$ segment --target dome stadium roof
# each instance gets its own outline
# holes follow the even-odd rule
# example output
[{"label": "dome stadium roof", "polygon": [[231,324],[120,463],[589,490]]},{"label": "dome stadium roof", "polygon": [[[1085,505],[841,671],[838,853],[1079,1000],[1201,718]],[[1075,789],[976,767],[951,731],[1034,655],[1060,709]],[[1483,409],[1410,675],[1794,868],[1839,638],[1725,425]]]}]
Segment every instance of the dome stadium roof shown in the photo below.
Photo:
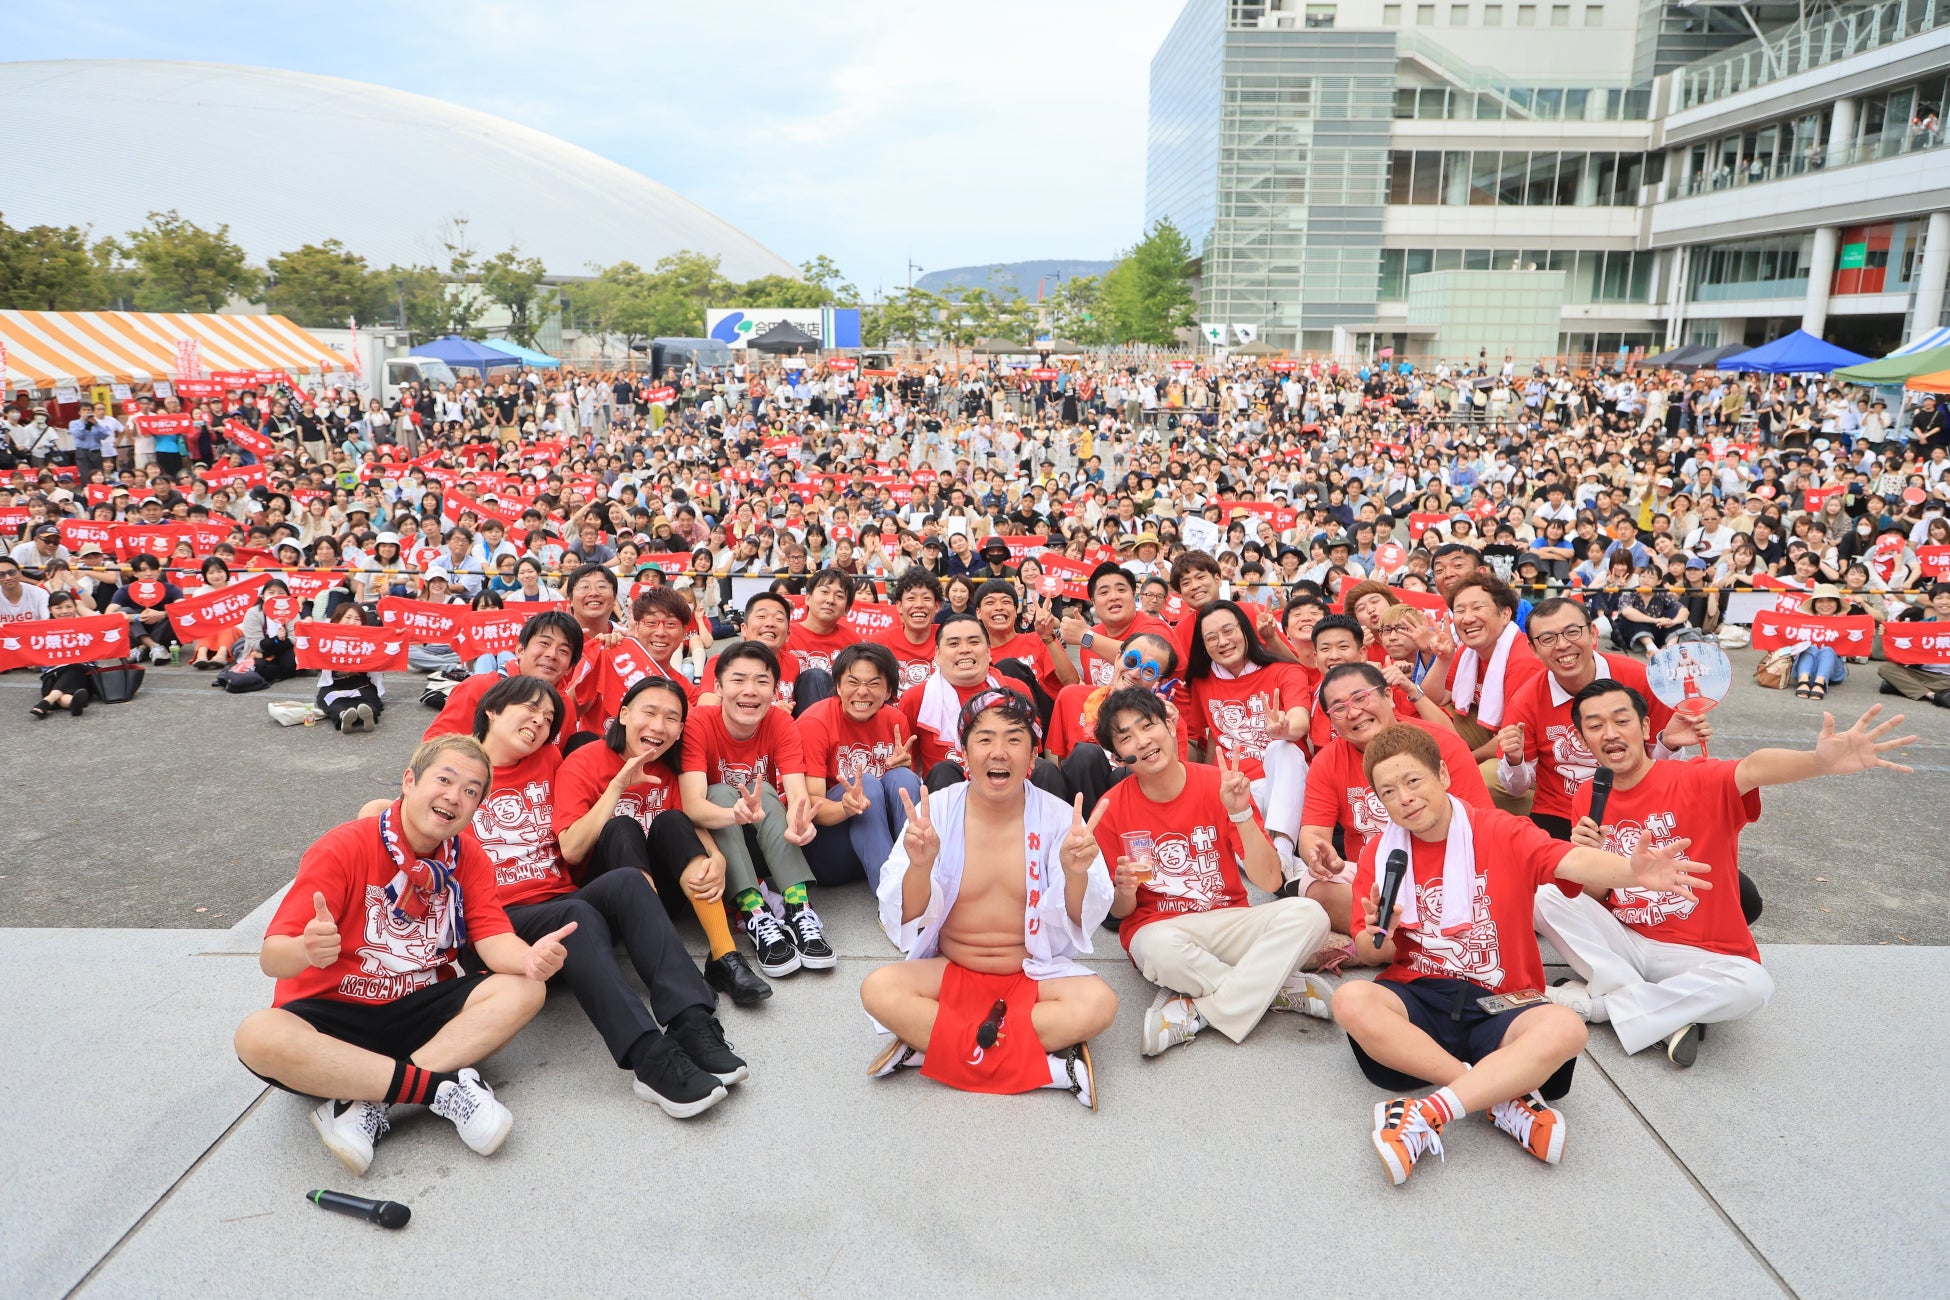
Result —
[{"label": "dome stadium roof", "polygon": [[734,281],[798,270],[750,237],[659,183],[583,148],[504,119],[427,97],[365,83],[266,68],[144,60],[66,60],[0,63],[0,109],[10,156],[24,164],[11,167],[0,208],[9,224],[91,225],[96,236],[117,235],[144,224],[148,211],[172,209],[206,229],[225,224],[253,261],[333,237],[373,265],[434,263],[441,231],[450,218],[466,217],[469,244],[484,256],[515,245],[559,276],[578,276],[624,259],[645,266],[684,248],[720,256],[722,272]]}]

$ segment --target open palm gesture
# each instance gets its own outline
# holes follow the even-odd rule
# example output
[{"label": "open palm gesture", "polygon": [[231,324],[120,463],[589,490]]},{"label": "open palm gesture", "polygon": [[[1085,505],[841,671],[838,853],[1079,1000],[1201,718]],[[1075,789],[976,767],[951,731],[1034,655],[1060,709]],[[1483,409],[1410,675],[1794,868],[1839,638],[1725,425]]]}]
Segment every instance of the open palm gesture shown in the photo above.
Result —
[{"label": "open palm gesture", "polygon": [[1918,739],[1915,735],[1886,740],[1885,736],[1905,719],[1900,713],[1871,728],[1871,724],[1883,708],[1880,704],[1870,706],[1848,731],[1836,732],[1834,714],[1825,712],[1823,724],[1814,752],[1821,771],[1827,775],[1846,774],[1881,768],[1910,774],[1913,769],[1881,757],[1885,752],[1914,743]]}]

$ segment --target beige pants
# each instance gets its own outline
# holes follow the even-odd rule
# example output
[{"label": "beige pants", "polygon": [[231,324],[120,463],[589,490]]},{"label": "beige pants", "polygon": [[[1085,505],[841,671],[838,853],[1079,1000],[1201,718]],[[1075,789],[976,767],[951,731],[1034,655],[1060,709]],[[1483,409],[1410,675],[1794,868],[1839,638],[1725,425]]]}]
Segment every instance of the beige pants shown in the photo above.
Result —
[{"label": "beige pants", "polygon": [[1330,929],[1328,917],[1321,905],[1308,898],[1280,898],[1257,906],[1224,908],[1169,917],[1141,927],[1130,945],[1130,955],[1142,974],[1152,982],[1191,996],[1202,1019],[1235,1042],[1242,1040],[1261,1019],[1284,981],[1320,947]]},{"label": "beige pants", "polygon": [[[1512,815],[1528,816],[1534,806],[1535,786],[1521,795],[1513,794],[1505,789],[1498,774],[1499,763],[1496,757],[1480,762],[1479,767],[1494,806]],[[1495,739],[1496,732],[1469,715],[1456,715],[1452,713],[1451,717],[1458,735],[1472,751]]]}]

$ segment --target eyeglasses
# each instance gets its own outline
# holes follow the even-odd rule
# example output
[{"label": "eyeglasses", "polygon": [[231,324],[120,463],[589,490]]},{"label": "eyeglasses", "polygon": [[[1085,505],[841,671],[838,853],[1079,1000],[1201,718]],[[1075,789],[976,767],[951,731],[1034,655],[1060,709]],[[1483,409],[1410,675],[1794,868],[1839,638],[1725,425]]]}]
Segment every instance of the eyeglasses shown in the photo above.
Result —
[{"label": "eyeglasses", "polygon": [[1157,681],[1163,674],[1162,665],[1155,659],[1146,657],[1135,648],[1124,651],[1121,661],[1122,668],[1128,672],[1135,672],[1144,683],[1148,685]]},{"label": "eyeglasses", "polygon": [[1380,688],[1369,687],[1351,694],[1336,703],[1329,706],[1326,710],[1330,717],[1337,719],[1344,719],[1350,709],[1356,707],[1365,707],[1380,693]]},{"label": "eyeglasses", "polygon": [[1560,643],[1573,644],[1583,641],[1591,629],[1586,625],[1577,625],[1555,633],[1548,632],[1532,634],[1531,639],[1533,647],[1540,650],[1547,650]]}]

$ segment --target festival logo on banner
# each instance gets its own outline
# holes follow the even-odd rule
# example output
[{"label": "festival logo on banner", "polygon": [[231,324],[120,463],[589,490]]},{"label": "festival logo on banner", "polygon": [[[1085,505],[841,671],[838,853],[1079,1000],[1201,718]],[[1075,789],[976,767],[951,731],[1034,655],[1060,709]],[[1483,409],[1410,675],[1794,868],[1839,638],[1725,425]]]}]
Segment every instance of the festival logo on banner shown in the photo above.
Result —
[{"label": "festival logo on banner", "polygon": [[284,579],[292,594],[304,605],[309,606],[321,594],[337,585],[339,580],[336,574],[326,571],[292,571],[284,575]]},{"label": "festival logo on banner", "polygon": [[206,636],[216,631],[239,626],[269,580],[269,575],[258,575],[202,595],[187,597],[170,607],[170,622],[180,635]]},{"label": "festival logo on banner", "polygon": [[1056,369],[1044,367],[1031,369],[1026,372],[1028,377],[1033,380],[1045,382],[1054,381],[1059,377],[1059,373]]},{"label": "festival logo on banner", "polygon": [[668,575],[677,575],[686,572],[692,563],[692,557],[688,552],[644,553],[638,559],[638,567],[651,566]]},{"label": "festival logo on banner", "polygon": [[404,634],[412,644],[449,643],[470,612],[465,605],[433,603],[388,596],[381,599],[378,604],[382,627],[398,634]]},{"label": "festival logo on banner", "polygon": [[1377,547],[1374,554],[1377,567],[1385,574],[1392,574],[1400,570],[1406,562],[1407,552],[1399,543],[1389,542]]},{"label": "festival logo on banner", "polygon": [[[32,518],[30,508],[25,505],[13,506],[0,506],[0,534],[10,538],[18,535],[20,530],[25,527]],[[63,534],[63,544],[68,544],[64,527]]]},{"label": "festival logo on banner", "polygon": [[263,603],[263,613],[267,621],[287,625],[291,624],[296,618],[300,610],[300,604],[296,597],[288,595],[266,597]]},{"label": "festival logo on banner", "polygon": [[48,667],[127,657],[128,648],[128,619],[118,614],[25,621],[0,625],[0,670],[24,667]]},{"label": "festival logo on banner", "polygon": [[153,526],[141,525],[118,525],[110,549],[120,558],[128,560],[144,553],[165,561],[172,556],[179,541],[188,541],[194,550],[196,537],[187,524],[172,523]]},{"label": "festival logo on banner", "polygon": [[167,583],[155,580],[144,580],[131,583],[126,589],[126,593],[134,604],[143,609],[153,609],[162,603],[167,595]]},{"label": "festival logo on banner", "polygon": [[1283,532],[1296,526],[1298,519],[1298,512],[1294,508],[1267,502],[1235,501],[1226,504],[1235,509],[1244,509],[1260,515],[1268,520],[1276,531]]},{"label": "festival logo on banner", "polygon": [[219,381],[212,379],[178,379],[174,385],[175,396],[190,401],[201,401],[220,398],[225,391],[223,386]]},{"label": "festival logo on banner", "polygon": [[1087,581],[1093,565],[1054,553],[1046,553],[1038,558],[1045,572],[1038,585],[1039,591],[1045,598],[1088,599]]},{"label": "festival logo on banner", "polygon": [[644,394],[644,400],[650,404],[668,404],[676,398],[676,389],[671,386],[665,385],[647,389]]},{"label": "festival logo on banner", "polygon": [[546,611],[567,609],[566,602],[551,601],[512,604],[502,609],[467,610],[454,629],[449,643],[464,660],[471,660],[485,654],[512,653],[517,649],[520,631],[530,617]]},{"label": "festival logo on banner", "polygon": [[1892,663],[1935,666],[1950,664],[1950,623],[1907,623],[1889,622],[1884,626],[1883,645],[1885,658]]},{"label": "festival logo on banner", "polygon": [[446,501],[443,510],[455,519],[463,512],[473,512],[479,520],[496,519],[510,529],[519,523],[521,512],[517,510],[508,510],[497,505],[489,505],[467,496],[449,487],[445,494]]},{"label": "festival logo on banner", "polygon": [[597,666],[604,716],[613,718],[620,712],[622,698],[637,681],[656,670],[648,652],[641,644],[628,636],[610,646],[599,648]]},{"label": "festival logo on banner", "polygon": [[1942,545],[1917,547],[1916,554],[1922,576],[1934,580],[1942,580],[1950,577],[1950,546]]},{"label": "festival logo on banner", "polygon": [[1752,631],[1752,646],[1758,650],[1769,651],[1803,644],[1829,648],[1846,657],[1868,655],[1874,639],[1874,620],[1868,614],[1825,617],[1778,609],[1758,612],[1755,616]]},{"label": "festival logo on banner", "polygon": [[1411,541],[1419,542],[1425,532],[1432,527],[1443,523],[1450,517],[1440,512],[1412,512],[1408,518]]},{"label": "festival logo on banner", "polygon": [[1841,493],[1843,489],[1841,485],[1806,488],[1804,494],[1806,511],[1811,514],[1819,513],[1829,500]]},{"label": "festival logo on banner", "polygon": [[268,480],[268,467],[262,464],[250,466],[213,466],[200,472],[200,477],[209,489],[246,489],[266,485]]},{"label": "festival logo on banner", "polygon": [[302,670],[329,670],[339,673],[403,671],[408,667],[407,641],[398,631],[386,628],[371,628],[358,625],[306,621],[297,623],[291,630],[297,668]]},{"label": "festival logo on banner", "polygon": [[231,442],[258,457],[271,457],[277,453],[277,445],[271,438],[251,428],[242,422],[234,419],[224,423],[223,431]]}]

